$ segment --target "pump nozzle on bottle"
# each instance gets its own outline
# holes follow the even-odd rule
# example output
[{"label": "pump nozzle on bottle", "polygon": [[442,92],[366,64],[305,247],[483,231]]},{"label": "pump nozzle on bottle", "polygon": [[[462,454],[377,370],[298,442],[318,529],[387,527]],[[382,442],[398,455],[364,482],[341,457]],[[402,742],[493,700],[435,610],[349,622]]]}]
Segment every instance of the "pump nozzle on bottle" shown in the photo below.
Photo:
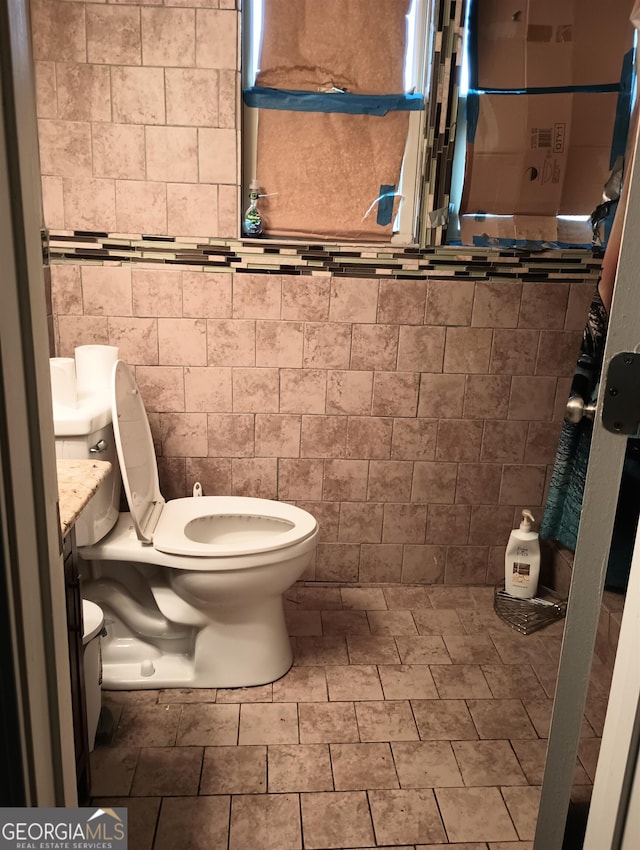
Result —
[{"label": "pump nozzle on bottle", "polygon": [[531,531],[532,524],[535,522],[535,518],[530,511],[526,509],[522,511],[522,520],[520,524],[520,529],[527,532]]}]

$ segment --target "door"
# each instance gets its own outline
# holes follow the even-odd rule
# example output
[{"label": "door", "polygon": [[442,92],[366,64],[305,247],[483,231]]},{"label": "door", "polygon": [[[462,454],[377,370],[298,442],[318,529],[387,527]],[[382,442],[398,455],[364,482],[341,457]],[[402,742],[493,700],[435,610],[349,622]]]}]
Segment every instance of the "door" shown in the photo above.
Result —
[{"label": "door", "polygon": [[606,717],[583,850],[640,848],[640,800],[631,801],[640,791],[640,763],[638,759],[638,741],[640,734],[640,665],[637,652],[640,647],[640,538],[637,534],[635,546]]},{"label": "door", "polygon": [[[625,433],[617,433],[607,414],[613,396],[622,399],[618,392],[607,393],[607,376],[626,359],[631,372],[638,377],[636,352],[640,351],[640,234],[640,164],[636,155],[631,170],[627,208],[623,226],[621,248],[603,363],[602,379],[598,399],[565,627],[534,846],[534,850],[561,850],[587,690],[627,439]],[[614,760],[621,761],[623,778],[603,791],[601,779],[594,788],[593,806],[610,812],[609,837],[590,846],[587,850],[627,850],[622,837],[635,770],[635,752],[638,734],[632,732],[636,720],[637,692],[630,698],[611,695],[610,712],[618,699],[629,702],[634,724],[629,720],[625,745]],[[625,391],[625,416],[633,417],[633,401],[640,405],[640,381],[637,377]],[[623,648],[620,644],[616,665],[638,660],[637,642],[630,658],[623,659]],[[602,754],[604,760],[610,744],[612,721],[608,719]],[[637,601],[640,565],[634,563]],[[636,542],[635,563],[640,556]],[[624,619],[631,622],[625,609]],[[618,680],[623,675],[616,670]],[[604,802],[601,793],[608,794]]]}]

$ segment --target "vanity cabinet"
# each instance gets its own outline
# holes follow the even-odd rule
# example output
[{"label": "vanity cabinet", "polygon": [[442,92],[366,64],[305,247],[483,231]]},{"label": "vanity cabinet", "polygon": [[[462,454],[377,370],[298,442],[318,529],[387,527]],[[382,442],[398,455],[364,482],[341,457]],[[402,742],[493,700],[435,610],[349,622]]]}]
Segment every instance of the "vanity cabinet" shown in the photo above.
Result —
[{"label": "vanity cabinet", "polygon": [[63,542],[64,572],[71,684],[78,801],[80,806],[88,805],[90,795],[90,769],[88,724],[85,693],[85,670],[83,607],[74,523],[111,472],[110,462],[82,459],[57,458],[60,525]]},{"label": "vanity cabinet", "polygon": [[78,800],[78,806],[88,805],[90,794],[90,773],[87,718],[85,696],[83,643],[83,613],[78,562],[75,544],[75,533],[72,527],[64,538],[63,545],[64,571],[71,683],[73,723]]}]

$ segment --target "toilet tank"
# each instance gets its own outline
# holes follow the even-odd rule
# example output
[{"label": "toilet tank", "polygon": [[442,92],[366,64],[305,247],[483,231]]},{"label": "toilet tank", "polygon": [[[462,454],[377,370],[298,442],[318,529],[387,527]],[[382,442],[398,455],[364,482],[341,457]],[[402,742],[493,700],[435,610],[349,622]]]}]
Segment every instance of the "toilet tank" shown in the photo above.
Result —
[{"label": "toilet tank", "polygon": [[96,543],[106,535],[116,523],[119,514],[121,479],[112,423],[112,416],[110,406],[91,403],[72,408],[53,403],[56,457],[63,459],[84,459],[109,461],[112,466],[110,473],[80,515],[75,525],[77,546],[81,546]]}]

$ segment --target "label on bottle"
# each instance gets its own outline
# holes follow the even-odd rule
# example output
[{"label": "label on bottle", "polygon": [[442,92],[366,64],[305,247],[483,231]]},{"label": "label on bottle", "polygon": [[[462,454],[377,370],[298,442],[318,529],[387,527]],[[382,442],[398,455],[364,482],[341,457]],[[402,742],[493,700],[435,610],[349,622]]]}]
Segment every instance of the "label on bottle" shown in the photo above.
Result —
[{"label": "label on bottle", "polygon": [[256,221],[251,219],[247,216],[244,221],[244,228],[246,235],[251,236],[256,236],[262,234],[262,225],[261,220]]},{"label": "label on bottle", "polygon": [[251,236],[259,236],[262,232],[262,218],[252,199],[252,203],[245,213],[243,224],[243,227],[246,235]]},{"label": "label on bottle", "polygon": [[531,565],[527,563],[513,561],[513,573],[512,580],[514,584],[527,585],[530,580]]}]

